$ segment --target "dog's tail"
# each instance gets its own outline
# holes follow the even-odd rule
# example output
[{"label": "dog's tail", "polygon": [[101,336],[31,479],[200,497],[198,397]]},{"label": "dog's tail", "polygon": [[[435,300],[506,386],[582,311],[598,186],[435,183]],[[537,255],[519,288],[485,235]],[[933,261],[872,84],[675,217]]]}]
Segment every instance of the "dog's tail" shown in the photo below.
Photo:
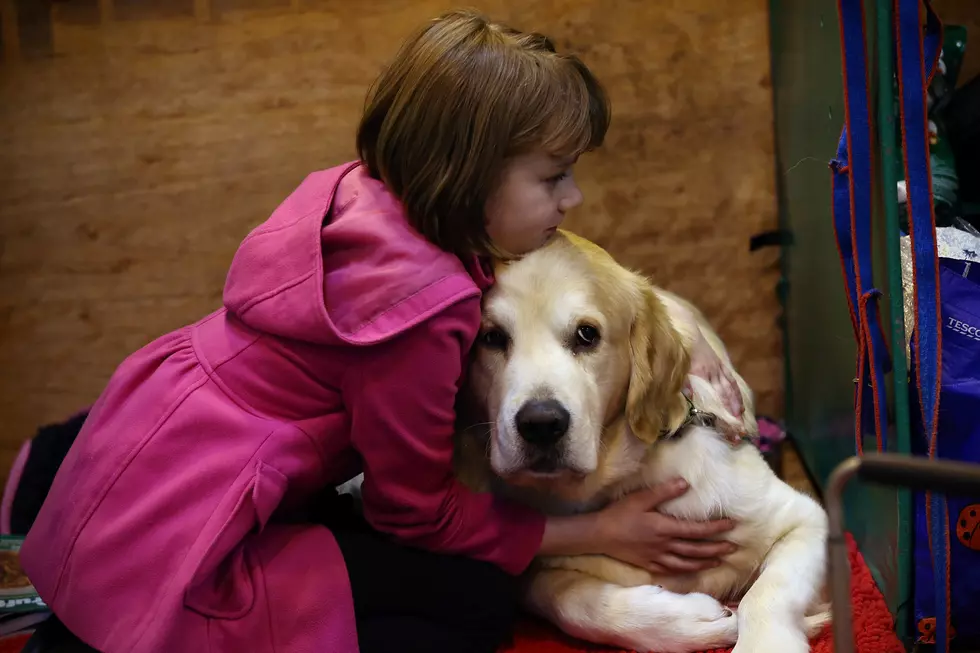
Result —
[{"label": "dog's tail", "polygon": [[814,607],[815,613],[804,617],[804,626],[807,637],[812,639],[821,633],[826,626],[831,623],[832,619],[831,605],[827,602]]}]

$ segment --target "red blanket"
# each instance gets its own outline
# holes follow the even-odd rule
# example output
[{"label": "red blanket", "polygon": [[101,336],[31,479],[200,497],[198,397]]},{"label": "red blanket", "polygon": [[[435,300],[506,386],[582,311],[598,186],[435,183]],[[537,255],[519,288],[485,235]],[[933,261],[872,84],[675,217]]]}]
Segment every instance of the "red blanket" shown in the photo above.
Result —
[{"label": "red blanket", "polygon": [[[888,610],[886,604],[853,540],[848,536],[849,554],[852,572],[852,585],[851,589],[854,633],[856,653],[904,653],[904,649],[894,631],[893,619]],[[512,645],[504,648],[500,653],[613,653],[613,649],[588,644],[568,638],[549,625],[536,621],[528,620],[520,625]],[[829,627],[811,642],[811,653],[832,653],[834,649]],[[724,653],[732,649],[725,649],[716,653]]]}]

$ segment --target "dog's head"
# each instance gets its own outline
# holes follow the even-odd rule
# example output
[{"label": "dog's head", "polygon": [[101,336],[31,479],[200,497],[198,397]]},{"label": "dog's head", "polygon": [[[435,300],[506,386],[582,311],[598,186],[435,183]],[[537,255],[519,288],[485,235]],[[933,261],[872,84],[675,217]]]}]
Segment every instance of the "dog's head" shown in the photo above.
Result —
[{"label": "dog's head", "polygon": [[470,377],[471,398],[484,409],[490,425],[490,464],[496,474],[512,482],[586,477],[600,468],[606,447],[607,426],[626,420],[636,438],[652,444],[662,431],[676,429],[687,416],[688,407],[681,390],[689,369],[688,355],[679,333],[672,327],[665,308],[647,281],[615,263],[605,250],[563,231],[544,247],[518,260],[500,264],[496,270],[496,283],[484,299],[483,320]]}]

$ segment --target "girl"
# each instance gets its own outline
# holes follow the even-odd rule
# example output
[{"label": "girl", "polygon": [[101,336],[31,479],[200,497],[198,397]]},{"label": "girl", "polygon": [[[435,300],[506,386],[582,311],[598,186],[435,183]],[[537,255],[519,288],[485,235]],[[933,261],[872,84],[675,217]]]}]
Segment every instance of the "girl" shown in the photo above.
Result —
[{"label": "girl", "polygon": [[[312,174],[241,244],[228,273],[222,310],[145,346],[122,363],[94,407],[63,464],[22,550],[23,564],[41,595],[71,632],[100,651],[348,653],[397,650],[492,651],[506,632],[513,613],[513,581],[537,554],[603,553],[656,569],[686,570],[712,564],[730,545],[694,541],[730,529],[730,523],[675,523],[651,509],[684,490],[679,484],[627,499],[598,514],[552,519],[492,496],[470,493],[454,479],[451,466],[454,402],[480,324],[480,294],[491,282],[486,256],[518,256],[543,245],[582,196],[570,173],[577,156],[600,145],[608,127],[608,107],[600,85],[578,58],[557,54],[549,39],[489,22],[478,14],[451,13],[427,24],[412,37],[373,88],[356,139],[361,160]],[[370,529],[359,526],[334,507],[313,521],[306,510],[337,503],[320,493],[364,472],[363,513]],[[700,368],[717,369],[712,359],[701,357]]]}]

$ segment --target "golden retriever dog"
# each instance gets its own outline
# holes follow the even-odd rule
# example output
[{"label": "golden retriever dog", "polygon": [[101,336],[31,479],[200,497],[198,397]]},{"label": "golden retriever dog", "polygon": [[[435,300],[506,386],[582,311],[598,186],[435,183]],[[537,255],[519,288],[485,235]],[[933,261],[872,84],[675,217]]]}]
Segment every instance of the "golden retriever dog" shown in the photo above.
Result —
[{"label": "golden retriever dog", "polygon": [[[732,518],[738,526],[723,537],[739,546],[720,566],[696,573],[659,576],[605,556],[540,557],[528,572],[525,606],[571,635],[597,643],[643,651],[685,653],[735,645],[735,653],[806,653],[809,637],[830,620],[826,605],[819,603],[825,577],[827,517],[819,504],[776,478],[756,448],[738,436],[757,433],[751,391],[733,368],[729,370],[740,388],[746,410],[741,419],[732,415],[711,383],[690,375],[689,353],[698,328],[726,364],[732,365],[721,341],[696,308],[623,267],[596,245],[562,231],[549,244],[519,260],[497,264],[495,286],[484,296],[484,324],[475,349],[466,396],[485,414],[474,417],[458,436],[456,467],[460,479],[472,488],[505,494],[553,515],[597,510],[619,496],[679,476],[691,486],[685,494],[660,506],[661,512],[687,519]],[[683,394],[684,382],[690,382],[690,400]],[[739,603],[734,613],[722,603]]]}]

